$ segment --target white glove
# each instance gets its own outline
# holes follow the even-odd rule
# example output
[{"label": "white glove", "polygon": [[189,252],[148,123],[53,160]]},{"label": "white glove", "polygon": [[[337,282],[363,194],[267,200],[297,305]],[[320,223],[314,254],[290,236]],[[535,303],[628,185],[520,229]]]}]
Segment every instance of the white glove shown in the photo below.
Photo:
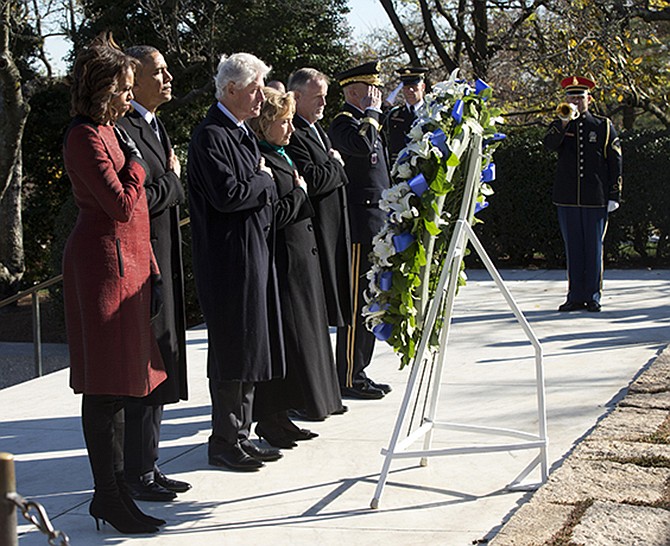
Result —
[{"label": "white glove", "polygon": [[608,213],[610,213],[618,209],[619,207],[620,206],[618,202],[611,200],[609,200],[607,205],[607,209]]}]

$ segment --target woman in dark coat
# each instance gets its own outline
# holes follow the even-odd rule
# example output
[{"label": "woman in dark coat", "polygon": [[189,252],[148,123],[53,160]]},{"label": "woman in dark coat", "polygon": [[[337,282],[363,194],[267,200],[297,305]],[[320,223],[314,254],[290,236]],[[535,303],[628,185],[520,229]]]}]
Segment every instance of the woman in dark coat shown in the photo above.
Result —
[{"label": "woman in dark coat", "polygon": [[64,144],[64,161],[79,212],[76,224],[66,244],[63,260],[64,298],[70,360],[70,383],[75,393],[83,393],[82,421],[85,440],[94,479],[94,495],[88,511],[97,520],[107,521],[119,531],[130,534],[155,532],[164,521],[142,513],[127,493],[122,480],[121,434],[123,418],[123,396],[145,397],[166,378],[165,370],[150,323],[151,277],[158,280],[158,272],[150,245],[149,218],[143,184],[147,169],[131,141],[123,140],[114,123],[131,105],[135,61],[124,55],[109,36],[101,35],[80,53],[75,64],[71,91],[73,120],[66,133]]},{"label": "woman in dark coat", "polygon": [[292,118],[295,111],[295,103],[292,93],[283,93],[265,88],[266,99],[259,117],[251,120],[250,124],[259,137],[261,151],[267,165],[273,172],[279,196],[275,214],[275,226],[277,230],[275,257],[279,287],[287,369],[286,378],[257,385],[254,406],[254,415],[258,422],[256,429],[258,435],[277,447],[293,447],[295,440],[309,439],[316,434],[295,426],[288,418],[287,409],[300,409],[310,418],[321,419],[341,409],[342,405],[328,327],[328,321],[316,241],[311,217],[314,213],[306,193],[306,186],[284,149],[293,131]]}]

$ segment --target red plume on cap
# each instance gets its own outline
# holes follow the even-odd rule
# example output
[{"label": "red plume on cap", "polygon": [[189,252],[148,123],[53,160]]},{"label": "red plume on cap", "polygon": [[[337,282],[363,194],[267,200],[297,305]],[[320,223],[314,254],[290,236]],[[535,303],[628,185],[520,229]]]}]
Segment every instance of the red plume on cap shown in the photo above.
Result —
[{"label": "red plume on cap", "polygon": [[574,91],[589,91],[595,87],[595,82],[587,78],[579,76],[571,76],[564,78],[561,82],[561,87],[567,91],[565,92]]}]

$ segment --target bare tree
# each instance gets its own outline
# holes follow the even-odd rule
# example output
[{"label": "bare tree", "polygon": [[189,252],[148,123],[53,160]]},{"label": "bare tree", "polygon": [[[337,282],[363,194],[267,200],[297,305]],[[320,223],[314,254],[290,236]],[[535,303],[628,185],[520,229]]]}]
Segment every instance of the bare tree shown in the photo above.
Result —
[{"label": "bare tree", "polygon": [[[70,19],[74,25],[76,8],[74,0],[0,0],[0,297],[15,292],[25,272],[22,218],[22,192],[24,173],[22,154],[25,126],[30,110],[29,104],[31,97],[39,87],[53,78],[53,70],[45,50],[45,40],[51,36],[68,34],[60,25],[67,26]],[[37,60],[39,70],[32,64]]]},{"label": "bare tree", "polygon": [[9,293],[14,289],[22,277],[25,270],[22,238],[21,209],[22,166],[21,146],[24,128],[29,111],[29,107],[24,97],[21,76],[10,47],[12,24],[17,14],[21,14],[22,8],[18,3],[7,0],[0,0],[0,11],[2,17],[0,24],[0,294]]}]

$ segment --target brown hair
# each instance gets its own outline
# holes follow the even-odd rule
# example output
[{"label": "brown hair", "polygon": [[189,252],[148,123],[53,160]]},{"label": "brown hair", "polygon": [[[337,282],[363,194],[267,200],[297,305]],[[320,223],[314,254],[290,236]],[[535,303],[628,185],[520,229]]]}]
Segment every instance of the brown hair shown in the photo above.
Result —
[{"label": "brown hair", "polygon": [[277,120],[287,117],[293,117],[296,108],[294,95],[292,92],[284,93],[268,87],[264,87],[263,91],[266,98],[263,104],[260,115],[256,118],[247,121],[256,134],[259,139],[265,139],[266,132],[272,123]]},{"label": "brown hair", "polygon": [[75,63],[72,76],[71,93],[71,114],[89,117],[98,124],[104,124],[115,121],[120,116],[111,103],[116,94],[120,93],[119,80],[130,70],[135,71],[139,61],[123,53],[113,39],[111,32],[103,32],[94,39],[91,44],[78,54]]}]

